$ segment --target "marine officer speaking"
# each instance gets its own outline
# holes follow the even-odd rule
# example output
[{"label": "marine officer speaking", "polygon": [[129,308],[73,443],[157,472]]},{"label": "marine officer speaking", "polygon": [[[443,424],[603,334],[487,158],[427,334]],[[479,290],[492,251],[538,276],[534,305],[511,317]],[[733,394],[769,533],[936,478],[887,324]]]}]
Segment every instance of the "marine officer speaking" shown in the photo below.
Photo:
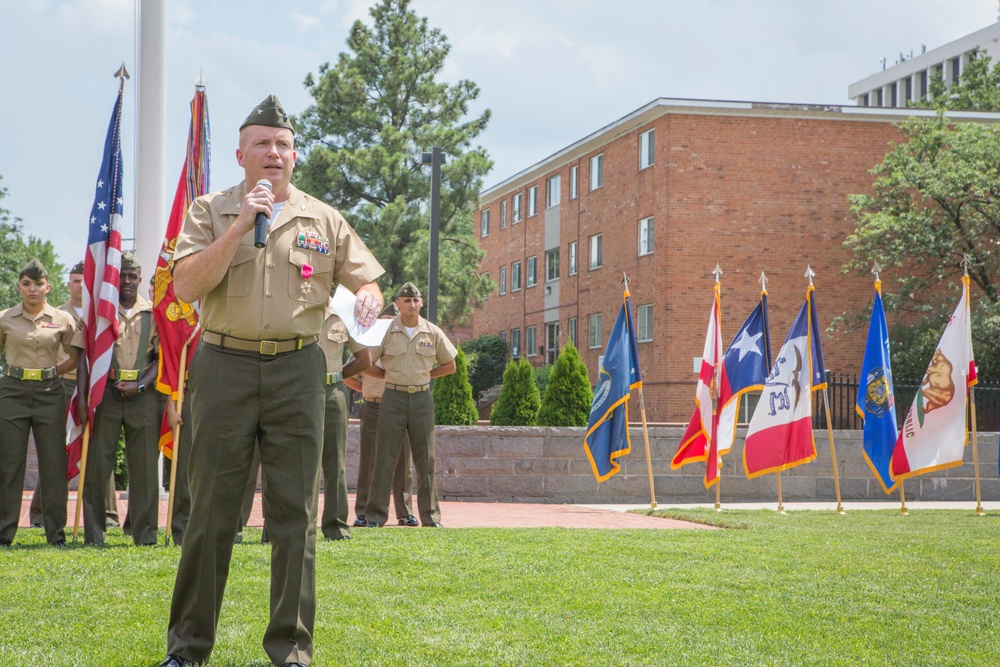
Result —
[{"label": "marine officer speaking", "polygon": [[[201,343],[191,362],[188,384],[192,410],[193,440],[187,464],[191,509],[174,588],[163,667],[178,667],[205,662],[212,650],[254,448],[258,440],[264,477],[263,500],[271,541],[270,619],[263,638],[263,648],[274,665],[292,667],[311,664],[315,615],[315,554],[318,486],[322,451],[326,364],[318,341],[331,288],[340,283],[358,295],[355,313],[363,326],[373,323],[382,307],[382,294],[374,282],[384,271],[360,238],[336,210],[290,185],[296,158],[293,127],[279,101],[273,94],[253,109],[241,127],[236,157],[246,179],[232,188],[197,198],[190,207],[175,252],[174,280],[176,297],[190,304],[203,298]],[[267,216],[266,242],[262,248],[254,247],[256,214]]]}]

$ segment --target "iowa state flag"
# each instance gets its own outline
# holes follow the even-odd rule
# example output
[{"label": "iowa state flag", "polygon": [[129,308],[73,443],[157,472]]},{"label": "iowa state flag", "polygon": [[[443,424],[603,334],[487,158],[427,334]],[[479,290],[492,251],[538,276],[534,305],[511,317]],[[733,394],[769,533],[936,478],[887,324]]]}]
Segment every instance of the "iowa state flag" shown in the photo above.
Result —
[{"label": "iowa state flag", "polygon": [[866,460],[885,492],[889,495],[896,487],[898,483],[892,480],[889,467],[897,437],[895,405],[891,368],[889,339],[880,289],[880,282],[876,282],[875,296],[855,409],[863,419],[863,452]]},{"label": "iowa state flag", "polygon": [[633,382],[641,382],[641,374],[636,353],[637,347],[634,331],[631,326],[629,293],[625,291],[624,302],[610,334],[599,373],[599,380],[594,395],[584,442],[584,447],[597,481],[605,481],[621,469],[617,459],[631,452],[628,430],[628,401]]},{"label": "iowa state flag", "polygon": [[[156,389],[175,400],[188,368],[180,369],[181,352],[186,342],[190,340],[186,365],[190,364],[197,342],[198,313],[194,307],[176,298],[172,279],[173,256],[186,213],[193,199],[209,192],[210,132],[206,95],[203,86],[198,86],[191,102],[191,118],[186,157],[177,188],[155,272],[153,306],[161,344]],[[173,433],[164,414],[161,425],[159,447],[167,458],[172,458]]]},{"label": "iowa state flag", "polygon": [[809,286],[806,301],[801,308],[776,359],[750,423],[744,449],[744,465],[748,478],[791,468],[811,461],[817,456],[812,429],[812,391],[823,388],[825,375],[822,369],[822,353],[818,338],[818,327],[814,322],[815,309],[811,296],[814,289]]},{"label": "iowa state flag", "polygon": [[706,461],[704,484],[708,489],[719,480],[719,459],[722,453],[719,447],[719,406],[732,396],[722,358],[720,285],[716,282],[714,300],[709,320],[695,396],[696,406],[671,465],[671,469],[676,469],[687,463]]},{"label": "iowa state flag", "polygon": [[895,480],[902,480],[916,475],[961,465],[964,457],[964,448],[967,443],[967,406],[968,388],[978,383],[971,339],[970,310],[968,301],[969,277],[962,278],[963,288],[962,296],[939,342],[920,387],[908,412],[901,431],[896,441],[890,464],[891,477]]},{"label": "iowa state flag", "polygon": [[767,312],[767,294],[763,292],[758,304],[747,318],[734,337],[723,358],[725,376],[729,386],[729,398],[720,401],[718,436],[720,454],[727,454],[734,443],[742,394],[763,389],[772,363]]}]

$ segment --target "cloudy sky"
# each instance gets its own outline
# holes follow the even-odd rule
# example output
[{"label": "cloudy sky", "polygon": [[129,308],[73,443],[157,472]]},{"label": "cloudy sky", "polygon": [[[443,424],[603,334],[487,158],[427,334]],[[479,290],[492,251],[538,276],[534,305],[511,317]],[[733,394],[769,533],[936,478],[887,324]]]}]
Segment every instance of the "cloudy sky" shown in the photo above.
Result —
[{"label": "cloudy sky", "polygon": [[[472,79],[481,89],[477,110],[487,107],[493,111],[491,125],[479,139],[496,163],[485,185],[495,184],[658,97],[779,102],[847,104],[847,86],[882,68],[878,60],[934,48],[996,22],[999,3],[987,0],[507,0],[413,0],[412,8],[448,37],[453,47],[444,80]],[[63,262],[70,265],[82,256],[104,139],[117,88],[113,74],[123,61],[130,72],[137,72],[137,0],[4,0],[0,5],[0,85],[6,98],[0,109],[0,185],[9,190],[0,205],[22,219],[27,232],[52,241]],[[166,218],[184,156],[190,101],[199,75],[206,80],[212,128],[212,189],[228,187],[243,177],[234,159],[238,126],[252,107],[270,93],[276,94],[291,113],[301,113],[311,102],[302,80],[345,49],[348,29],[356,19],[368,20],[369,0],[167,0],[167,35]],[[125,236],[131,235],[135,205],[135,143],[136,77],[127,82],[123,138],[126,167]]]}]

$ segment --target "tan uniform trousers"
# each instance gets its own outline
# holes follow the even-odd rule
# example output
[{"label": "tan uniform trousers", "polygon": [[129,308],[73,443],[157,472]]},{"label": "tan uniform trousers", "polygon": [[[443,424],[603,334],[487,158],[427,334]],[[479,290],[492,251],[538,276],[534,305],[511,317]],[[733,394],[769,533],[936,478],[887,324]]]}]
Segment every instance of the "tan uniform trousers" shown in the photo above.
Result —
[{"label": "tan uniform trousers", "polygon": [[21,510],[28,446],[29,430],[33,433],[38,457],[39,477],[43,482],[43,520],[47,542],[52,543],[65,539],[65,528],[67,517],[67,496],[65,434],[66,405],[61,380],[55,378],[39,381],[21,380],[5,376],[0,379],[0,538],[8,543],[13,541],[17,530]]},{"label": "tan uniform trousers", "polygon": [[346,472],[347,408],[343,382],[326,385],[325,415],[322,466],[324,482],[324,508],[320,524],[323,535],[328,539],[341,539],[350,535],[350,529],[347,520],[349,511]]},{"label": "tan uniform trousers", "polygon": [[152,391],[131,399],[125,399],[113,389],[113,383],[109,380],[102,399],[95,412],[94,423],[88,450],[86,474],[83,493],[84,534],[86,544],[104,544],[107,514],[108,480],[112,474],[120,435],[123,428],[129,476],[129,502],[128,513],[132,539],[136,545],[155,545],[158,539],[159,484],[158,465],[159,454],[158,443],[162,414],[159,401]]},{"label": "tan uniform trousers", "polygon": [[382,398],[378,423],[375,468],[365,515],[368,522],[384,525],[388,518],[388,504],[393,475],[399,458],[404,432],[409,434],[412,455],[418,478],[418,508],[420,521],[424,526],[441,520],[435,478],[434,431],[434,405],[432,391],[428,390],[411,394],[386,387]]},{"label": "tan uniform trousers", "polygon": [[[369,492],[375,464],[376,441],[380,402],[365,400],[362,405],[360,416],[360,446],[355,508],[356,516],[364,516],[369,496]],[[392,495],[396,517],[401,518],[412,515],[412,458],[408,434],[404,434],[399,456],[396,465],[392,483]]]},{"label": "tan uniform trousers", "polygon": [[214,646],[235,536],[239,527],[242,502],[258,437],[264,479],[263,502],[272,544],[271,561],[270,618],[262,644],[271,661],[278,665],[288,662],[311,663],[315,612],[315,551],[318,489],[322,443],[325,363],[323,353],[317,345],[274,356],[228,350],[202,343],[193,357],[189,378],[193,425],[193,437],[188,472],[191,508],[171,604],[167,652],[199,663],[207,660]]}]

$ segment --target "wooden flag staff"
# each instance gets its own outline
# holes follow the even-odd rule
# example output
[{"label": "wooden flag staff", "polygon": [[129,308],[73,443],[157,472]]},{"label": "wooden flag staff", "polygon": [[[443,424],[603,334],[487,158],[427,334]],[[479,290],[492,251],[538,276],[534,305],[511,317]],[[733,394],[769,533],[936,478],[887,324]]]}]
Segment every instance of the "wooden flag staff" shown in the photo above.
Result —
[{"label": "wooden flag staff", "polygon": [[[839,482],[839,475],[832,425],[832,416],[828,394],[828,388],[824,385],[823,392],[824,404],[831,458],[837,504],[837,512],[842,515],[845,514],[842,504],[840,487]],[[809,281],[809,286],[813,288],[813,282],[812,278],[816,275],[807,264],[807,270],[805,274]],[[812,313],[812,308],[810,308],[810,318]],[[822,369],[824,373],[826,369]]]},{"label": "wooden flag staff", "polygon": [[[653,509],[657,508],[657,503],[655,497],[654,482],[652,469],[650,448],[647,422],[643,391],[641,384],[639,390],[640,407],[642,426],[647,464],[648,481],[650,492],[650,507]],[[622,281],[625,286],[625,293],[629,294],[629,280],[624,272]],[[634,332],[630,332],[630,336],[634,336]],[[632,315],[629,312],[629,321]]]},{"label": "wooden flag staff", "polygon": [[[167,514],[165,533],[165,546],[169,546],[172,538],[172,522],[174,507],[176,476],[176,471],[179,466],[180,452],[180,431],[183,423],[179,423],[173,426],[173,441]],[[181,414],[185,397],[186,381],[187,354],[191,343],[200,328],[196,327],[182,348],[179,360],[179,373],[181,377],[178,383],[178,396],[176,402],[177,415]]]},{"label": "wooden flag staff", "polygon": [[[974,477],[976,501],[976,514],[982,516],[986,514],[981,503],[980,475],[978,459],[978,433],[976,407],[975,404],[975,386],[969,387],[969,403],[973,450]],[[969,259],[968,254],[963,255],[964,276],[968,276]],[[967,307],[971,308],[967,301]],[[968,290],[967,285],[963,288]],[[965,297],[968,298],[968,292]]]},{"label": "wooden flag staff", "polygon": [[85,426],[82,443],[79,479],[78,484],[74,523],[72,539],[73,544],[77,541],[80,523],[87,464],[90,434],[90,422],[88,421]]},{"label": "wooden flag staff", "polygon": [[[715,504],[713,508],[717,511],[721,511],[721,478],[722,474],[721,457],[718,453],[719,449],[717,439],[718,435],[719,387],[719,381],[720,367],[716,365],[710,390],[712,402],[712,412],[713,432],[711,436],[716,448],[717,464],[717,476],[715,486]],[[721,284],[720,277],[723,272],[718,262],[713,270],[716,288],[719,294],[720,305],[719,320],[716,325],[721,329]],[[709,464],[706,459],[706,466]]]}]

